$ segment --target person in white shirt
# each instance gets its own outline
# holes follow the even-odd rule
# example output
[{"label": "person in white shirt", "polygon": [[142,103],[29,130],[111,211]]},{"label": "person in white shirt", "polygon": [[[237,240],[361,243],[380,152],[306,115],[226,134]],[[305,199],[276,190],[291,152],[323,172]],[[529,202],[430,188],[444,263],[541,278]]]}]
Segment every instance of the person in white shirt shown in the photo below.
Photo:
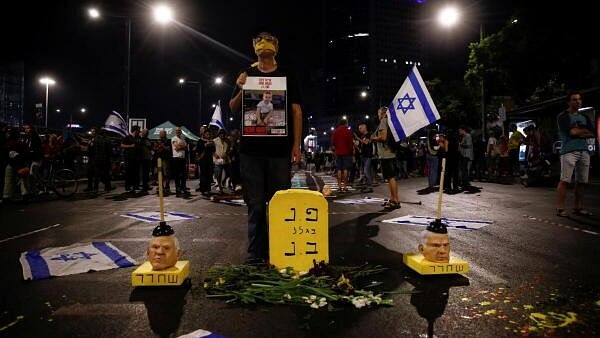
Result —
[{"label": "person in white shirt", "polygon": [[176,134],[171,140],[172,152],[173,156],[172,161],[173,174],[175,181],[176,191],[176,195],[179,196],[186,193],[185,184],[185,177],[186,173],[185,166],[185,152],[187,148],[187,144],[184,137],[182,135],[182,131],[180,127],[176,127]]},{"label": "person in white shirt", "polygon": [[230,147],[225,130],[221,129],[218,134],[218,137],[213,140],[215,147],[215,151],[213,155],[214,169],[214,175],[216,180],[218,184],[219,190],[222,194],[224,192],[223,185],[226,178],[230,176],[229,168],[230,160],[229,151],[230,153]]}]

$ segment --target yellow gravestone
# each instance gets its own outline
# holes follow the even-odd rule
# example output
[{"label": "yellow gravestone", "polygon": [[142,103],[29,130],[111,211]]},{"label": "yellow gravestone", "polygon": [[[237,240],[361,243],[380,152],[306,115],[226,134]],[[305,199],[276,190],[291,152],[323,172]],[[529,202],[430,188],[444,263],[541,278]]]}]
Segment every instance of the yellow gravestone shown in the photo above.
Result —
[{"label": "yellow gravestone", "polygon": [[270,263],[279,268],[291,267],[296,271],[307,271],[313,267],[313,259],[317,262],[323,261],[328,262],[329,257],[328,244],[328,203],[320,192],[299,189],[290,189],[276,192],[269,204],[269,251]]}]

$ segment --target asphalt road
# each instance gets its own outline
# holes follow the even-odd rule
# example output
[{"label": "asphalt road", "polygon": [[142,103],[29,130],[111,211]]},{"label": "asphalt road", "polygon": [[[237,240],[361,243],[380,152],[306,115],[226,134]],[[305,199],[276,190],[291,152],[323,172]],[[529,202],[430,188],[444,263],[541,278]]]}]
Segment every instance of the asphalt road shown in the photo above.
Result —
[{"label": "asphalt road", "polygon": [[[401,199],[407,202],[422,201],[422,205],[404,203],[400,209],[388,213],[377,203],[340,204],[331,199],[329,205],[330,261],[338,265],[378,264],[391,268],[381,279],[388,290],[414,290],[414,294],[393,294],[394,306],[369,310],[346,310],[329,313],[287,306],[269,306],[241,307],[206,298],[202,285],[206,270],[217,264],[238,264],[244,262],[246,243],[246,207],[207,201],[194,193],[187,199],[166,197],[166,209],[197,215],[197,219],[173,223],[187,259],[191,261],[191,287],[170,289],[133,289],[130,284],[131,267],[32,281],[23,281],[19,255],[28,249],[64,246],[80,242],[107,240],[140,262],[144,262],[146,244],[155,225],[120,216],[128,212],[158,210],[158,200],[155,195],[128,198],[120,194],[124,188],[97,197],[80,194],[73,200],[46,199],[42,201],[0,206],[0,256],[2,289],[0,299],[0,337],[135,337],[178,336],[201,328],[229,337],[420,337],[432,332],[438,337],[570,336],[587,337],[600,336],[600,217],[557,218],[553,213],[554,188],[537,188],[476,182],[482,189],[481,193],[444,195],[444,216],[494,222],[478,230],[450,230],[452,254],[469,261],[471,272],[463,276],[422,277],[402,265],[402,253],[414,251],[421,226],[384,223],[380,221],[405,215],[433,215],[437,194],[418,195],[416,191],[425,185],[425,177],[400,180]],[[596,215],[600,215],[600,185],[591,185],[585,202]],[[310,186],[320,186],[331,181],[328,176],[307,177]],[[381,184],[370,197],[385,197],[387,187]],[[360,193],[352,192],[336,199],[361,198]]]}]

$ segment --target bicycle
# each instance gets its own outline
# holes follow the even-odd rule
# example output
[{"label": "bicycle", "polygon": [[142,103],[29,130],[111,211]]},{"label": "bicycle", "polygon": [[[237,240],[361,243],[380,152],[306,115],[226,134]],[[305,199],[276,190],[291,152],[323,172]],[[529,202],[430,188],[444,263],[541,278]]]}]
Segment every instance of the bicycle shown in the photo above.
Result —
[{"label": "bicycle", "polygon": [[[40,172],[31,175],[32,181],[32,185],[42,192],[47,192],[51,190],[61,197],[69,197],[77,192],[79,183],[75,171],[67,168],[62,168],[56,169],[57,163],[51,162],[49,167],[47,175],[40,175]],[[37,170],[41,170],[41,168]]]}]

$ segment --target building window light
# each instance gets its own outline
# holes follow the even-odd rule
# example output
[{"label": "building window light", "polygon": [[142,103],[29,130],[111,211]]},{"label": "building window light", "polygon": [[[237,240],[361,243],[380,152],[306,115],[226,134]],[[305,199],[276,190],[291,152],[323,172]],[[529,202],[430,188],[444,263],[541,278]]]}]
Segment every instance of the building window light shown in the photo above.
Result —
[{"label": "building window light", "polygon": [[393,59],[393,63],[397,63],[397,60],[395,59]]},{"label": "building window light", "polygon": [[408,65],[409,63],[409,61],[405,61],[405,64]]}]

